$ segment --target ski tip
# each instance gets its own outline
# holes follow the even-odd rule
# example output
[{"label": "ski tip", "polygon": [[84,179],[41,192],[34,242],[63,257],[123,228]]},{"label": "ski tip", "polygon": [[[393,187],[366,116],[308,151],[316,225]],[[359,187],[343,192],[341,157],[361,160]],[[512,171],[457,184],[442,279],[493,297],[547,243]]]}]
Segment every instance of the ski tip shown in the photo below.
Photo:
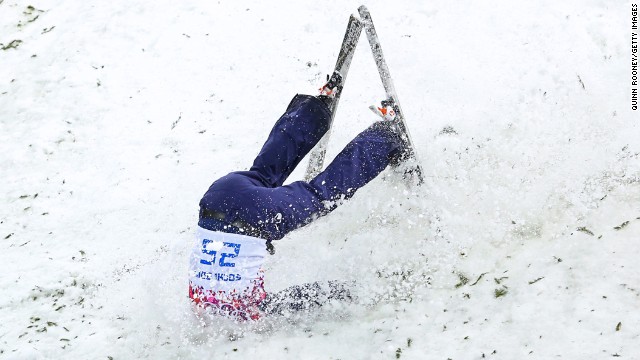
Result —
[{"label": "ski tip", "polygon": [[371,21],[372,22],[370,13],[366,6],[362,5],[358,8],[358,11],[361,18],[361,22],[362,22],[368,25],[371,25]]}]

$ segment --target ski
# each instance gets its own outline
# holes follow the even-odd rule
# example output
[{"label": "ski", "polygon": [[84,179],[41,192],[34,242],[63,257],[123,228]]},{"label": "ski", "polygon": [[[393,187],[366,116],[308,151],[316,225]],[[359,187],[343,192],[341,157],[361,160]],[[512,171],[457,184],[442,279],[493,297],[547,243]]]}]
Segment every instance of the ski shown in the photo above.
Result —
[{"label": "ski", "polygon": [[405,120],[404,114],[401,109],[391,76],[383,54],[379,39],[376,32],[371,16],[366,6],[362,5],[358,9],[373,55],[376,64],[386,93],[387,101],[394,108],[403,140],[407,143],[409,149],[402,162],[407,167],[403,169],[405,175],[411,177],[416,176],[417,184],[421,185],[424,181],[422,169],[418,161],[414,144],[410,136]]},{"label": "ski", "polygon": [[329,124],[329,128],[326,133],[310,153],[309,157],[309,161],[304,180],[309,181],[322,171],[328,143],[330,136],[331,128],[338,104],[351,62],[359,38],[364,25],[356,16],[351,15],[348,24],[340,50],[334,70],[338,72],[342,75],[342,83],[339,87],[333,102],[330,107],[331,117]]}]

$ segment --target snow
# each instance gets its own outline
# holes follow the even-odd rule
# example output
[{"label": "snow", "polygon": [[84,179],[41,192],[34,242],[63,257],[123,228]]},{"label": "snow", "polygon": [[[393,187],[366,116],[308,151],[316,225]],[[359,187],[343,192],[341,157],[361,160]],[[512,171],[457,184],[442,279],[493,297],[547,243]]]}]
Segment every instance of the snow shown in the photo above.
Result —
[{"label": "snow", "polygon": [[[388,170],[335,212],[279,241],[266,269],[267,290],[274,291],[310,280],[357,280],[359,304],[329,306],[311,314],[244,325],[195,315],[187,300],[187,256],[193,237],[198,201],[211,182],[230,171],[247,168],[276,119],[296,92],[313,93],[333,67],[348,17],[361,4],[353,1],[239,2],[40,1],[0,0],[0,44],[18,46],[0,51],[0,274],[0,357],[11,359],[109,358],[342,359],[573,359],[640,358],[640,245],[640,134],[638,113],[630,111],[630,3],[601,0],[430,2],[368,2],[427,179],[424,187],[408,189]],[[364,35],[353,60],[329,147],[330,158],[374,119],[366,107],[384,96]],[[297,169],[291,179],[301,179],[304,169]]]}]

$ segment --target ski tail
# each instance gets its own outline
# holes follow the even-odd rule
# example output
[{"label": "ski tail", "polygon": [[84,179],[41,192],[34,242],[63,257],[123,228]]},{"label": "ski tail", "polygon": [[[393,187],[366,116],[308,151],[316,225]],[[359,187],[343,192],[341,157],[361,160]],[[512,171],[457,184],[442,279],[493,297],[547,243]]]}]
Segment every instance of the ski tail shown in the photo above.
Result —
[{"label": "ski tail", "polygon": [[393,104],[400,131],[404,141],[408,147],[406,156],[406,160],[401,163],[406,165],[403,170],[406,177],[416,178],[418,184],[422,184],[424,180],[423,170],[418,161],[414,144],[410,136],[405,120],[404,114],[401,108],[389,70],[384,56],[382,50],[379,39],[370,14],[365,5],[358,7],[358,11],[364,25],[365,30],[382,83],[385,90],[388,101]]},{"label": "ski tail", "polygon": [[346,79],[349,68],[361,33],[364,26],[363,22],[354,15],[351,14],[347,27],[334,70],[342,76],[342,81],[337,90],[335,97],[330,105],[331,117],[329,124],[329,128],[327,132],[310,153],[308,166],[305,175],[305,180],[309,181],[322,171],[323,167],[328,143],[331,131],[331,126],[333,122],[339,101]]}]

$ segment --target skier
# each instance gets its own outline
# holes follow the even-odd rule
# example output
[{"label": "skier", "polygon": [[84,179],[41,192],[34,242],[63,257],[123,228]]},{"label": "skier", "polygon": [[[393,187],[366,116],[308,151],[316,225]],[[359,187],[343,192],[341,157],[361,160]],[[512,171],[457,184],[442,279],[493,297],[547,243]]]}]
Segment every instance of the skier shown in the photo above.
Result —
[{"label": "skier", "polygon": [[402,161],[408,145],[403,141],[395,122],[393,107],[384,102],[378,113],[384,119],[373,124],[354,138],[321,173],[309,182],[297,181],[284,186],[284,182],[301,160],[316,144],[328,129],[331,117],[330,106],[341,89],[342,76],[336,71],[316,96],[296,94],[286,111],[275,124],[266,141],[249,170],[232,172],[214,182],[201,200],[196,240],[190,259],[189,297],[197,305],[239,320],[258,319],[263,314],[273,314],[312,308],[332,299],[350,300],[349,289],[339,282],[329,282],[327,288],[318,283],[296,286],[275,294],[267,294],[264,288],[262,264],[268,251],[273,253],[272,241],[281,239],[288,233],[332,211],[344,200],[351,198],[357,190],[373,179],[391,163]]}]

